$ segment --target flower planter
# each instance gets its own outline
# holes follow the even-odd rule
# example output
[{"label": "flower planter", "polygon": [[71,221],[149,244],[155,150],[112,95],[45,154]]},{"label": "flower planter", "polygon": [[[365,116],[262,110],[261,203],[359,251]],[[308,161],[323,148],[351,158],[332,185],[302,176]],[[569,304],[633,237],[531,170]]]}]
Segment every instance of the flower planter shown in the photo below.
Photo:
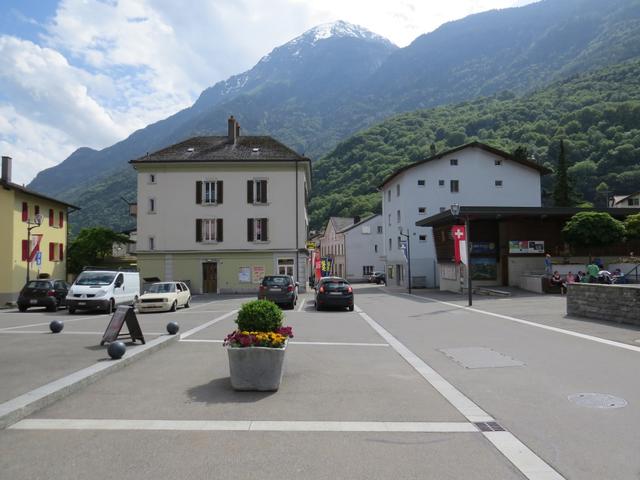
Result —
[{"label": "flower planter", "polygon": [[286,344],[283,348],[255,347],[227,347],[230,371],[230,376],[232,388],[239,391],[278,391],[283,374]]}]

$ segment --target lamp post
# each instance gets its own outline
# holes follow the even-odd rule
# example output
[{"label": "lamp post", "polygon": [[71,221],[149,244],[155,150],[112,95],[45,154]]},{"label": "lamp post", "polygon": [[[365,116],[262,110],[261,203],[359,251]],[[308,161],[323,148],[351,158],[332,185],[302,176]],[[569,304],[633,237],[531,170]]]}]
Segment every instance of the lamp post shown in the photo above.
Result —
[{"label": "lamp post", "polygon": [[[466,240],[465,244],[466,252],[467,263],[466,268],[467,286],[468,292],[468,306],[472,306],[472,290],[471,267],[470,244],[470,222],[468,216],[464,216],[465,228],[465,236]],[[450,208],[452,213],[453,217],[457,220],[460,214],[460,204],[452,204]]]},{"label": "lamp post", "polygon": [[31,235],[31,230],[37,228],[41,225],[42,221],[42,215],[40,214],[35,215],[33,222],[29,217],[26,222],[27,224],[27,260],[26,258],[27,263],[26,282],[28,283],[30,280],[30,267],[31,245],[30,239]]},{"label": "lamp post", "polygon": [[410,237],[408,229],[406,234],[405,235],[402,231],[402,227],[399,227],[399,232],[401,236],[406,238],[407,240],[407,253],[408,275],[408,293],[411,294],[412,290],[411,270],[410,253]]}]

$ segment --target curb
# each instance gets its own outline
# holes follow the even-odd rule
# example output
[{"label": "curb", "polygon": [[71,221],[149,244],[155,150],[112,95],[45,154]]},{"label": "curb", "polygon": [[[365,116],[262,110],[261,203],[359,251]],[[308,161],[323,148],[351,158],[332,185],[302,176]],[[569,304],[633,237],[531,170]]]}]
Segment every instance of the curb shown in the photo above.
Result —
[{"label": "curb", "polygon": [[179,340],[179,335],[165,335],[146,343],[119,360],[100,362],[44,385],[4,403],[0,404],[0,429],[4,429],[25,417],[53,403],[78,391],[84,387],[93,383],[111,373],[115,372],[140,359]]}]

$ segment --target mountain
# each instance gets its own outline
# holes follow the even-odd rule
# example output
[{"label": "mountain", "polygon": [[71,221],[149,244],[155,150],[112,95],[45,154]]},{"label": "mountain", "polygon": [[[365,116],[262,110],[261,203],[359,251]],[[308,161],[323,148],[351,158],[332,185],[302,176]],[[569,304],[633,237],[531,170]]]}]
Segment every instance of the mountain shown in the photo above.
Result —
[{"label": "mountain", "polygon": [[76,153],[73,164],[69,158],[57,166],[40,173],[29,187],[88,207],[77,214],[74,225],[105,224],[118,228],[130,224],[124,204],[114,209],[120,214],[96,215],[104,206],[105,193],[112,189],[124,192],[128,199],[134,198],[134,173],[125,161],[195,135],[221,133],[228,114],[234,114],[247,134],[270,134],[308,157],[318,158],[354,133],[383,120],[393,114],[491,95],[506,90],[521,95],[576,74],[640,57],[640,0],[544,0],[524,7],[490,11],[445,24],[433,32],[419,37],[409,46],[399,49],[386,40],[364,29],[342,22],[314,28],[262,58],[254,68],[205,90],[193,106],[133,134],[127,139],[99,152]]},{"label": "mountain", "polygon": [[[380,195],[375,188],[396,169],[432,155],[431,144],[439,151],[477,140],[513,153],[520,147],[520,152],[553,169],[557,162],[560,140],[564,140],[569,166],[569,176],[582,200],[605,206],[605,192],[627,194],[637,191],[640,184],[640,61],[636,60],[576,76],[520,98],[507,94],[500,94],[454,105],[421,110],[395,116],[348,139],[314,164],[314,193],[309,205],[311,230],[321,228],[329,216],[361,216],[380,211]],[[551,191],[553,176],[545,176],[542,188]]]}]

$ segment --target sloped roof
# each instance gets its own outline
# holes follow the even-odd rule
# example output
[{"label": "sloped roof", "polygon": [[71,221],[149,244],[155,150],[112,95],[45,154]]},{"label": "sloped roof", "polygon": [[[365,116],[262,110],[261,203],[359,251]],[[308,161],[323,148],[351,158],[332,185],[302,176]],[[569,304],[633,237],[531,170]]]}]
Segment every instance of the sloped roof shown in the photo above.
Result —
[{"label": "sloped roof", "polygon": [[357,223],[354,223],[341,230],[339,233],[343,233],[346,232],[363,224],[378,216],[381,216],[381,214],[373,214],[367,217],[366,217]]},{"label": "sloped roof", "polygon": [[12,189],[18,191],[49,201],[55,202],[65,206],[73,210],[80,210],[80,207],[71,204],[42,194],[11,182],[8,182],[4,180],[0,180],[0,185],[4,188],[8,190]]},{"label": "sloped roof", "polygon": [[422,160],[413,163],[405,166],[397,170],[385,179],[377,188],[381,189],[394,178],[405,171],[422,164],[432,161],[440,159],[447,155],[469,148],[478,148],[501,157],[515,162],[530,168],[537,170],[543,175],[551,173],[551,170],[543,166],[531,161],[519,159],[504,151],[480,142],[474,141],[440,153]]},{"label": "sloped roof", "polygon": [[629,198],[634,196],[640,194],[640,191],[639,191],[632,193],[633,194],[618,196],[614,196],[614,204],[616,204],[616,205],[628,199]]},{"label": "sloped roof", "polygon": [[341,231],[350,226],[354,223],[354,217],[330,217],[330,221],[333,223],[334,229],[337,233],[341,232]]}]

